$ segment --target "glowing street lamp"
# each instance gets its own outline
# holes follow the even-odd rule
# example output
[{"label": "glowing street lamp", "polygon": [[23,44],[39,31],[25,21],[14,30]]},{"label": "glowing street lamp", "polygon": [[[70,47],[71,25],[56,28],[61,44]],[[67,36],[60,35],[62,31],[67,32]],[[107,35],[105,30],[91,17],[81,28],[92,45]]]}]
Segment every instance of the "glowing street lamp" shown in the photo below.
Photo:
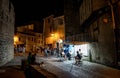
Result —
[{"label": "glowing street lamp", "polygon": [[63,42],[62,39],[60,39],[56,42],[61,43]]}]

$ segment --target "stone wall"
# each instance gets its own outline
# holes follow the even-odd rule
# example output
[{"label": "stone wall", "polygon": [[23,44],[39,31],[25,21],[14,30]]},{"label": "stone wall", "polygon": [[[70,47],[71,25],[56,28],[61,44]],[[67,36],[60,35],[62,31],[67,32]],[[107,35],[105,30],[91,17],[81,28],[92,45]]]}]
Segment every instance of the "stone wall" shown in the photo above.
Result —
[{"label": "stone wall", "polygon": [[14,46],[13,42],[14,32],[14,24],[15,18],[14,20],[15,15],[14,12],[14,8],[11,2],[8,1],[10,0],[0,0],[0,66],[4,65],[5,64],[11,60],[12,58],[13,60],[14,54]]},{"label": "stone wall", "polygon": [[[115,46],[115,35],[113,27],[111,14],[110,12],[112,12],[110,11],[106,13],[105,13],[99,18],[95,21],[94,22],[90,27],[91,29],[91,34],[93,38],[96,38],[93,40],[95,41],[90,44],[91,46],[90,50],[92,59],[92,61],[107,65],[111,66],[115,66],[117,63],[117,58]],[[101,1],[101,3],[99,3],[99,0],[95,0],[97,1],[93,3],[93,7],[94,5],[93,9],[96,10],[105,6],[103,5],[107,2]],[[96,4],[96,8],[95,6]]]},{"label": "stone wall", "polygon": [[[87,30],[89,34],[90,32],[90,36],[93,40],[93,42],[90,42],[89,46],[90,46],[89,50],[87,51],[91,52],[89,54],[91,62],[92,61],[103,64],[113,66],[115,66],[117,62],[116,59],[117,59],[115,47],[115,35],[114,31],[112,27],[112,22],[111,11],[107,12],[109,13],[105,13],[99,17],[92,23],[91,24],[86,30],[86,32]],[[78,11],[73,10],[73,5],[71,0],[69,1],[70,0],[65,0],[67,5],[65,5],[65,9],[64,13],[65,19],[65,28],[66,28],[65,30],[68,35],[66,35],[66,37],[72,34],[68,32],[72,32],[75,27],[76,23],[77,22],[78,22],[78,19],[74,19],[76,18],[74,17],[73,16],[76,11],[76,15],[79,17],[80,17],[79,23],[80,25],[78,29],[80,29],[80,27],[85,20],[92,14],[92,12],[96,11],[101,8],[105,7],[105,6],[109,3],[104,0],[90,0],[88,3],[87,0],[83,0],[83,4],[80,5],[79,13],[81,14],[77,15],[78,13]],[[89,21],[94,19],[92,18]],[[97,16],[92,15],[95,17]],[[76,22],[75,22],[73,21],[77,21]],[[88,23],[87,21],[86,23]],[[77,29],[76,31],[78,31]]]},{"label": "stone wall", "polygon": [[[95,62],[97,62],[107,65],[114,66],[116,63],[116,53],[115,46],[114,37],[115,39],[114,35],[114,31],[112,27],[112,19],[108,18],[110,17],[110,13],[107,13],[105,14],[96,21],[94,21],[98,23],[98,29],[95,31],[94,28],[94,24],[93,24],[89,27],[91,27],[91,34],[93,34],[95,38],[95,33],[97,31],[99,32],[96,34],[97,38],[95,41],[90,44],[90,48],[91,46],[90,50],[92,58],[91,60]],[[104,18],[108,19],[108,22],[106,23],[104,23],[103,19],[106,19]]]}]

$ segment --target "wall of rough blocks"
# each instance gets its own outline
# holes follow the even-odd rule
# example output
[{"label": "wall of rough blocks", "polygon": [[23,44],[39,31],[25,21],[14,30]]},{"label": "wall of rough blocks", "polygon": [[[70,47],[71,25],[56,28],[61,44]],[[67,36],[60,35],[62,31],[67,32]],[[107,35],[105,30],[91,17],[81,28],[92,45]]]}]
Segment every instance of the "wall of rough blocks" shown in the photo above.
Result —
[{"label": "wall of rough blocks", "polygon": [[8,1],[10,0],[0,0],[0,66],[4,65],[5,64],[14,58],[14,46],[13,42],[14,32],[14,26],[15,22],[14,24],[15,18],[14,20],[15,15],[14,12],[14,8],[11,2]]},{"label": "wall of rough blocks", "polygon": [[[116,52],[117,54],[115,47],[115,33],[113,27],[113,25],[112,16],[110,12],[112,12],[110,11],[107,13],[106,13],[99,18],[94,22],[98,23],[96,25],[98,28],[97,29],[97,33],[95,36],[95,33],[96,31],[92,31],[93,34],[94,32],[94,36],[93,37],[97,36],[97,41],[90,44],[91,46],[91,50],[90,50],[92,53],[91,52],[92,56],[92,61],[100,63],[111,66],[116,66],[117,64],[117,57]],[[95,2],[93,3],[92,4],[93,8],[91,9],[94,11],[101,8],[105,6],[105,4],[109,3],[103,0],[99,1],[101,0],[92,0]],[[94,30],[96,29],[96,28],[91,28]],[[92,24],[90,27],[91,27],[94,25]]]},{"label": "wall of rough blocks", "polygon": [[[111,23],[112,19],[110,18],[111,14],[109,13],[107,13],[105,14],[99,18],[99,19],[94,22],[97,22],[98,24],[98,29],[95,31],[94,31],[93,24],[90,26],[92,30],[92,33],[96,33],[95,32],[98,31],[97,35],[97,39],[96,41],[91,43],[90,46],[91,47],[90,50],[92,59],[91,59],[92,61],[107,65],[111,66],[115,66],[116,64],[116,58],[117,60],[115,46],[114,37],[115,39],[114,31],[112,27],[112,21]],[[107,20],[108,18],[108,22],[106,23],[102,20],[106,18]]]},{"label": "wall of rough blocks", "polygon": [[[88,50],[90,55],[88,56],[90,57],[89,60],[103,64],[112,66],[116,65],[116,57],[117,59],[116,54],[115,46],[114,37],[115,39],[114,34],[114,32],[112,28],[112,22],[111,13],[107,13],[103,15],[95,21],[94,22],[90,27],[92,29],[88,29],[92,31],[88,32],[91,33],[91,37],[96,37],[97,41],[92,42],[88,45],[90,46],[89,50]],[[80,21],[78,22],[81,24],[82,22],[81,21],[87,19],[86,17],[90,17],[88,16],[91,14],[87,13],[89,11],[85,9],[89,9],[84,7],[89,6],[92,8],[89,8],[92,14],[92,11],[96,11],[96,10],[101,8],[105,6],[106,6],[107,2],[104,0],[91,0],[91,4],[88,4],[87,0],[83,0],[84,6],[81,5],[80,8],[81,6],[83,7],[79,9],[80,11],[80,16],[78,14],[78,17],[80,17]],[[64,10],[65,18],[65,25],[66,31],[65,29],[67,35],[66,36],[66,37],[70,35],[69,30],[71,33],[72,29],[72,28],[76,28],[73,26],[77,23],[73,21],[76,21],[77,19],[72,18],[73,14],[72,11],[76,12],[75,11],[71,9],[73,8],[73,4],[68,1],[70,0],[65,0],[66,2],[64,6],[65,6],[65,12]],[[98,26],[97,31],[98,29],[97,33],[95,30],[97,29],[92,26]],[[105,18],[108,22],[105,23],[104,20]],[[84,12],[83,15],[82,14],[81,16],[82,12]],[[98,23],[95,25],[94,24],[94,23]],[[79,27],[78,29],[80,29],[80,26]],[[87,16],[85,15],[88,14]],[[85,1],[87,2],[84,2]],[[84,18],[86,19],[83,19]]]}]

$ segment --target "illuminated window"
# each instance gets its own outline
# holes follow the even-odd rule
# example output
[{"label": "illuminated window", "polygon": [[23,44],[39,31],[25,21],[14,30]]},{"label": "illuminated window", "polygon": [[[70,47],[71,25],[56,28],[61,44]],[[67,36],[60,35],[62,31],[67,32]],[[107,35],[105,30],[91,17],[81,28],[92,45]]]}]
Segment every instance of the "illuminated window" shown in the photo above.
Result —
[{"label": "illuminated window", "polygon": [[30,25],[28,25],[28,29],[33,30],[34,29],[34,25],[32,24]]}]

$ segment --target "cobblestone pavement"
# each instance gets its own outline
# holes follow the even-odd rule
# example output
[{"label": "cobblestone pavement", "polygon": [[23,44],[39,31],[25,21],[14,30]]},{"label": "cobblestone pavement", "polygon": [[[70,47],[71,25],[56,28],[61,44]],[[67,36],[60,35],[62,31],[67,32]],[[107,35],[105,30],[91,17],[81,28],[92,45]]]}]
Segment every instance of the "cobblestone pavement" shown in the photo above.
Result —
[{"label": "cobblestone pavement", "polygon": [[[58,74],[59,78],[120,78],[120,70],[106,66],[100,64],[88,62],[89,61],[83,61],[80,66],[78,66],[74,65],[74,62],[75,60],[68,61],[58,62],[59,59],[55,57],[46,57],[48,58],[44,57],[39,57],[38,55],[37,60],[37,62],[41,63],[39,62],[44,61],[46,63],[47,63],[45,68],[49,71],[55,74]],[[58,69],[59,67],[59,71]]]},{"label": "cobblestone pavement", "polygon": [[[120,78],[120,70],[113,68],[103,65],[95,63],[92,63],[87,61],[83,61],[80,65],[81,66],[78,66],[74,65],[75,60],[68,61],[68,60],[62,62],[58,62],[59,59],[53,56],[54,57],[41,57],[37,55],[36,60],[36,62],[40,63],[43,62],[45,63],[45,66],[43,68],[58,76],[60,78]],[[26,57],[24,56],[15,56],[15,58],[10,62],[5,65],[6,66],[8,66],[21,65],[21,61],[22,59],[26,59]],[[5,77],[1,77],[1,72],[0,74],[0,78],[7,78]],[[0,70],[3,72],[4,72],[4,70]],[[12,78],[16,78],[16,77],[10,77]],[[24,78],[23,75],[21,78]],[[21,73],[20,71],[19,73]],[[17,78],[20,78],[18,77]]]}]

